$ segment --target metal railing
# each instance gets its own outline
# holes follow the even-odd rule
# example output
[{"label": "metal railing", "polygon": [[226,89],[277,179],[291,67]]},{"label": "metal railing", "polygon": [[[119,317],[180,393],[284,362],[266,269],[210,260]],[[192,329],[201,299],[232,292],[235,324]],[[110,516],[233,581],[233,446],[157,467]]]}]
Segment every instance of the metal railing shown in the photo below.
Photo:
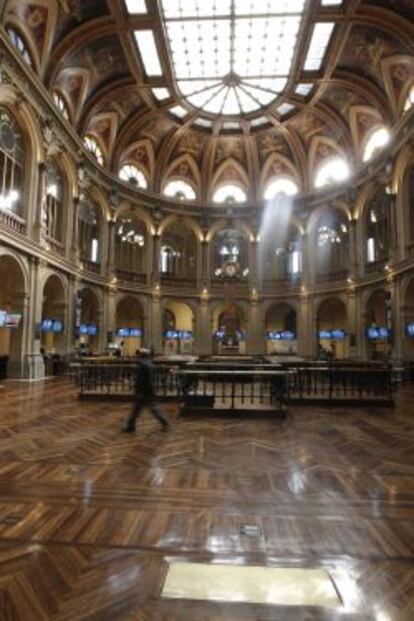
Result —
[{"label": "metal railing", "polygon": [[[277,401],[281,404],[290,401],[299,403],[310,402],[362,404],[369,403],[393,404],[394,388],[392,368],[378,368],[371,366],[328,366],[291,364],[284,369],[279,364],[253,363],[200,362],[188,364],[181,361],[154,364],[154,389],[158,398],[184,400],[188,406],[240,409],[247,405],[260,409],[265,403],[268,408]],[[72,362],[68,373],[77,386],[81,397],[90,396],[132,398],[137,370],[136,360],[132,358],[124,361],[84,361]]]}]

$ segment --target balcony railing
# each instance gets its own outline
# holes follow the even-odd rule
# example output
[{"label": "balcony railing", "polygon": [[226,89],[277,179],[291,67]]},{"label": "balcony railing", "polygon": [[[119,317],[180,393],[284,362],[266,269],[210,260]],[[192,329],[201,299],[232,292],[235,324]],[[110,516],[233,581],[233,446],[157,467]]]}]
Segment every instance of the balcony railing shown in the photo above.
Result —
[{"label": "balcony railing", "polygon": [[281,289],[288,289],[295,288],[299,287],[301,281],[301,277],[298,273],[298,275],[287,276],[280,278],[264,279],[263,284],[263,292],[269,293],[276,292]]},{"label": "balcony railing", "polygon": [[117,268],[115,271],[117,279],[121,281],[135,284],[146,285],[148,278],[147,274],[137,272],[130,270],[121,269]]},{"label": "balcony railing", "polygon": [[26,228],[26,224],[25,220],[13,213],[12,212],[0,209],[0,224],[1,224],[20,234],[25,234]]},{"label": "balcony railing", "polygon": [[84,270],[99,274],[101,270],[101,266],[100,263],[96,263],[96,262],[83,258],[81,258],[82,263]]},{"label": "balcony railing", "polygon": [[211,291],[215,292],[219,292],[223,291],[226,286],[230,286],[234,291],[236,293],[243,295],[248,293],[248,282],[246,281],[229,280],[217,279],[213,279],[211,282]]},{"label": "balcony railing", "polygon": [[342,269],[340,270],[331,271],[329,272],[316,274],[315,281],[318,284],[322,284],[334,282],[344,281],[348,278],[349,274],[349,269]]},{"label": "balcony railing", "polygon": [[64,244],[53,238],[49,236],[46,236],[46,241],[49,246],[50,251],[51,251],[58,254],[63,254],[64,252]]},{"label": "balcony railing", "polygon": [[366,273],[370,273],[383,272],[387,263],[387,259],[385,257],[384,259],[380,259],[372,262],[367,263],[365,269],[366,269]]},{"label": "balcony railing", "polygon": [[197,280],[194,278],[176,277],[178,276],[161,275],[160,281],[162,287],[167,288],[176,289],[195,290],[197,287]]}]

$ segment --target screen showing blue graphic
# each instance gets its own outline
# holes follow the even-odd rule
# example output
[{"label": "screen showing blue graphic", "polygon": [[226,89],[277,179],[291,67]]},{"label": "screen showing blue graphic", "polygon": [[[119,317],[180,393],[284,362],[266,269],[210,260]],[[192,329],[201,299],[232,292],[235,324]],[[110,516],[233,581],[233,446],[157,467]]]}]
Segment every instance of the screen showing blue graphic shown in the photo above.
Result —
[{"label": "screen showing blue graphic", "polygon": [[367,338],[370,340],[384,340],[388,339],[390,335],[390,331],[388,328],[384,327],[369,327],[367,330]]},{"label": "screen showing blue graphic", "polygon": [[97,335],[98,331],[98,330],[97,326],[93,325],[88,325],[87,328],[87,333],[89,336],[93,336]]},{"label": "screen showing blue graphic", "polygon": [[406,326],[406,332],[409,337],[414,337],[414,323],[408,323]]},{"label": "screen showing blue graphic", "polygon": [[164,338],[168,340],[175,339],[179,338],[178,337],[178,332],[176,331],[169,330],[164,333]]},{"label": "screen showing blue graphic", "polygon": [[275,341],[282,340],[284,341],[289,340],[295,340],[296,336],[294,332],[290,331],[271,331],[267,333],[267,340]]},{"label": "screen showing blue graphic", "polygon": [[0,310],[0,327],[4,327],[5,326],[7,313],[6,311]]},{"label": "screen showing blue graphic", "polygon": [[54,320],[53,323],[52,328],[52,332],[57,333],[61,333],[63,330],[63,322],[59,320]]},{"label": "screen showing blue graphic", "polygon": [[321,330],[319,333],[319,339],[322,340],[343,340],[346,338],[347,334],[345,330],[343,329],[335,329],[331,330]]},{"label": "screen showing blue graphic", "polygon": [[53,320],[51,319],[43,319],[42,321],[41,330],[44,332],[52,332],[53,324]]}]

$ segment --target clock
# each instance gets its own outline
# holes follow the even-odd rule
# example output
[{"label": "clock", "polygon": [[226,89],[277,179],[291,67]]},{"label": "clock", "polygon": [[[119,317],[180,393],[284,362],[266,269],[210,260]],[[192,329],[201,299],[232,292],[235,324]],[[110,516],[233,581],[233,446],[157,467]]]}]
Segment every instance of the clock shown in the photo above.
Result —
[{"label": "clock", "polygon": [[239,269],[239,266],[237,262],[231,261],[229,261],[224,265],[223,270],[223,271],[226,277],[232,278],[236,276]]}]

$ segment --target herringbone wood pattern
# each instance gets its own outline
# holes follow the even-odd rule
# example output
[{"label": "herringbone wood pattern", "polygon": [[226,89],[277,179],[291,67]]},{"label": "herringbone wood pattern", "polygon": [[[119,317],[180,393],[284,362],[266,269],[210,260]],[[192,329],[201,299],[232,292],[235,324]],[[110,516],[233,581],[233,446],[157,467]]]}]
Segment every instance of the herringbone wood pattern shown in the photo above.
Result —
[{"label": "herringbone wood pattern", "polygon": [[[9,383],[0,391],[0,619],[6,621],[68,621],[83,620],[162,621],[287,620],[291,621],[336,620],[414,621],[414,422],[411,415],[414,387],[401,390],[395,409],[292,408],[286,420],[178,417],[173,406],[168,406],[173,425],[169,434],[161,433],[157,422],[148,415],[139,420],[136,435],[120,432],[129,404],[79,402],[73,387],[61,379],[33,385]],[[326,567],[334,579],[344,604],[339,611],[167,600],[159,598],[168,562],[171,558],[197,561]],[[255,540],[239,534],[243,523],[260,525],[261,536]]]}]

